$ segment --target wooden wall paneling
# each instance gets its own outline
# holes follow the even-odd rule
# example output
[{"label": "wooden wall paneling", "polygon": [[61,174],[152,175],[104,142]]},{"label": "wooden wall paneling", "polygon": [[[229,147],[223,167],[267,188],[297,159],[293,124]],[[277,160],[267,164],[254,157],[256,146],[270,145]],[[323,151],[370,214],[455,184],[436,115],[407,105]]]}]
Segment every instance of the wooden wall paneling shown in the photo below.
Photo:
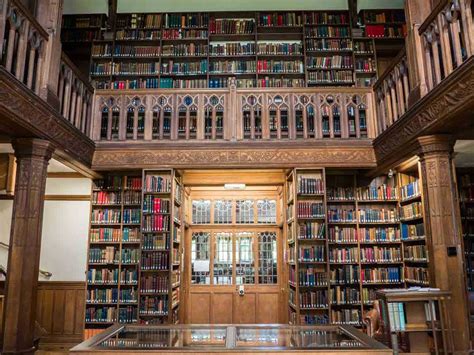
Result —
[{"label": "wooden wall paneling", "polygon": [[240,296],[236,295],[234,298],[233,307],[233,316],[234,324],[252,324],[256,323],[256,304],[257,298],[255,292],[251,293],[247,290],[244,296]]},{"label": "wooden wall paneling", "polygon": [[[273,324],[280,323],[281,321],[279,316],[279,312],[275,312],[275,308],[279,308],[280,303],[280,299],[278,289],[276,293],[258,293],[256,303],[256,323],[261,324]],[[274,306],[277,305],[277,307]]]},{"label": "wooden wall paneling", "polygon": [[203,293],[198,293],[192,292],[189,297],[190,313],[190,322],[188,323],[195,324],[210,324],[211,320],[211,295],[209,292]]},{"label": "wooden wall paneling", "polygon": [[211,315],[210,319],[212,324],[233,324],[233,302],[234,292],[231,290],[221,291],[222,292],[217,291],[211,293]]},{"label": "wooden wall paneling", "polygon": [[41,340],[41,344],[73,344],[78,343],[82,340],[84,323],[84,309],[85,299],[84,282],[40,282],[38,292],[37,314],[36,318],[39,325],[45,329],[47,333]]}]

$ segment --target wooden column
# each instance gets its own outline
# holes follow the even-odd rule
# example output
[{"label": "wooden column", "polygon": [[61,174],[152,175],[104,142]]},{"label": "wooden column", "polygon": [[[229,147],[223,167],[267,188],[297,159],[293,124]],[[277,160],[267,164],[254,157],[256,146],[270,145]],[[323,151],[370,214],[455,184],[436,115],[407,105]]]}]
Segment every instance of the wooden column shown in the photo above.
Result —
[{"label": "wooden column", "polygon": [[3,354],[33,354],[33,342],[36,314],[37,291],[44,202],[48,163],[54,150],[50,142],[38,139],[17,139],[12,143],[17,161],[17,169],[12,218],[6,286],[6,298],[4,312],[4,323]]},{"label": "wooden column", "polygon": [[464,260],[459,203],[457,197],[452,156],[454,141],[448,135],[433,135],[418,138],[421,173],[423,187],[425,222],[429,259],[431,286],[452,292],[452,299],[448,309],[454,333],[455,350],[464,354],[469,348],[469,310],[466,292]]}]

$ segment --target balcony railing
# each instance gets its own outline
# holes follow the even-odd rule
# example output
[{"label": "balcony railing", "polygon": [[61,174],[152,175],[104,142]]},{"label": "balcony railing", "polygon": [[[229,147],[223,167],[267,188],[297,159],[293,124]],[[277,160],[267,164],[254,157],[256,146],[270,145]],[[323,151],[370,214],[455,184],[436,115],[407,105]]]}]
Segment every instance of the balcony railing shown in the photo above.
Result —
[{"label": "balcony railing", "polygon": [[442,0],[436,8],[420,27],[419,32],[422,39],[422,43],[424,51],[423,63],[425,75],[426,86],[429,92],[474,54],[474,34],[472,0]]},{"label": "balcony railing", "polygon": [[2,66],[30,89],[39,95],[40,89],[43,83],[44,77],[42,74],[46,72],[49,64],[45,62],[46,46],[49,35],[23,5],[20,1],[15,0],[11,0],[6,2],[0,10],[2,11],[0,19],[0,62]]},{"label": "balcony railing", "polygon": [[374,92],[376,104],[377,124],[378,132],[381,133],[389,127],[403,115],[408,109],[408,97],[410,89],[407,60],[405,49],[403,49],[397,56],[390,67],[384,73],[374,85]]},{"label": "balcony railing", "polygon": [[96,141],[210,141],[271,140],[359,139],[376,137],[371,90],[351,88],[343,89],[286,88],[270,89],[237,89],[231,84],[229,89],[195,90],[146,90],[112,91],[97,90],[95,94],[92,137]]},{"label": "balcony railing", "polygon": [[84,78],[82,74],[66,55],[62,52],[61,63],[61,67],[59,75],[58,96],[60,104],[60,111],[67,120],[83,133],[90,136],[91,122],[92,104],[94,91],[87,78]]}]

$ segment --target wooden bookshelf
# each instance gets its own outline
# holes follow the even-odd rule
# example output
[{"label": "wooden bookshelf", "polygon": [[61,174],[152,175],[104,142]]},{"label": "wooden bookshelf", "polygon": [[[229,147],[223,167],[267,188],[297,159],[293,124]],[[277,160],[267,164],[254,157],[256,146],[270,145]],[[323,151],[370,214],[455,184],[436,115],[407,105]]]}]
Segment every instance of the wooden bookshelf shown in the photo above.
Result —
[{"label": "wooden bookshelf", "polygon": [[[93,42],[90,69],[90,76],[96,87],[102,89],[172,88],[220,88],[228,86],[230,77],[236,78],[237,86],[242,88],[265,87],[348,86],[367,86],[373,83],[377,75],[375,49],[354,52],[354,48],[374,46],[374,38],[353,35],[352,28],[357,24],[352,24],[348,11],[308,11],[274,12],[165,13],[118,14],[115,27],[102,32],[92,38]],[[364,18],[371,16],[367,11],[360,15]],[[72,21],[65,18],[65,23]]]},{"label": "wooden bookshelf", "polygon": [[403,39],[406,35],[407,32],[405,20],[405,14],[403,9],[388,9],[384,10],[364,10],[360,11],[359,16],[361,24],[364,26],[364,36],[377,39]]},{"label": "wooden bookshelf", "polygon": [[460,207],[461,211],[462,228],[464,248],[466,268],[467,286],[469,292],[474,291],[474,171],[471,169],[464,168],[462,169],[457,169],[457,181],[459,192]]},{"label": "wooden bookshelf", "polygon": [[141,174],[117,175],[108,175],[104,180],[95,180],[93,184],[91,207],[91,222],[89,235],[88,264],[86,288],[86,303],[85,336],[91,336],[114,323],[136,323],[138,319],[137,315],[138,299],[138,271],[140,255],[140,236]]}]

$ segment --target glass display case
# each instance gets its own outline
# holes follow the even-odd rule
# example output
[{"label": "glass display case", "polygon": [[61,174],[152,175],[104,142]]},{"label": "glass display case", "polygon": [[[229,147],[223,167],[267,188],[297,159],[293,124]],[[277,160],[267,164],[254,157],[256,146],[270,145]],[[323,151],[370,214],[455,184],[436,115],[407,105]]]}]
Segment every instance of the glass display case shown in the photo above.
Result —
[{"label": "glass display case", "polygon": [[110,352],[118,353],[143,352],[155,353],[182,352],[204,353],[215,352],[241,352],[253,353],[264,352],[268,354],[286,352],[290,353],[295,352],[321,353],[326,352],[330,349],[332,354],[346,354],[350,352],[361,354],[372,352],[379,354],[391,354],[391,350],[355,328],[350,326],[299,326],[277,325],[180,325],[158,326],[120,325],[116,325],[71,349],[71,353],[79,352],[88,354]]}]

